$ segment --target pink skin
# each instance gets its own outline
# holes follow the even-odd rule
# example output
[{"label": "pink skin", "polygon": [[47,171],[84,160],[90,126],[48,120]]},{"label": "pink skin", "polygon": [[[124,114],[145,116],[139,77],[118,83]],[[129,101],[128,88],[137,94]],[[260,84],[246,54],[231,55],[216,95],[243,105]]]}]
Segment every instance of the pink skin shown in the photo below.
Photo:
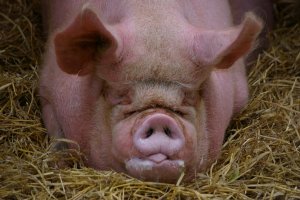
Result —
[{"label": "pink skin", "polygon": [[68,1],[44,1],[45,28],[49,33],[48,41],[40,77],[40,92],[43,109],[43,120],[50,136],[65,137],[78,143],[86,158],[86,164],[97,169],[111,169],[128,174],[141,179],[153,181],[176,182],[182,171],[186,174],[185,179],[192,179],[196,172],[206,169],[218,157],[226,129],[233,114],[238,112],[247,103],[248,93],[244,64],[242,58],[251,48],[262,27],[261,22],[253,15],[249,14],[239,26],[233,26],[230,8],[228,2],[223,0],[207,1],[157,1],[150,3],[146,1],[100,1],[92,0],[87,3],[79,0],[72,4]]},{"label": "pink skin", "polygon": [[[262,19],[263,19],[265,25],[258,38],[259,43],[257,43],[255,49],[247,56],[246,63],[251,64],[251,62],[255,61],[258,55],[262,50],[267,48],[269,44],[266,36],[269,31],[273,29],[274,24],[273,7],[272,3],[273,4],[272,0],[238,0],[229,0],[230,5],[231,7],[233,19],[234,24],[240,24],[242,20],[245,13],[246,12],[252,11],[253,12]],[[251,66],[246,66],[249,67]]]}]

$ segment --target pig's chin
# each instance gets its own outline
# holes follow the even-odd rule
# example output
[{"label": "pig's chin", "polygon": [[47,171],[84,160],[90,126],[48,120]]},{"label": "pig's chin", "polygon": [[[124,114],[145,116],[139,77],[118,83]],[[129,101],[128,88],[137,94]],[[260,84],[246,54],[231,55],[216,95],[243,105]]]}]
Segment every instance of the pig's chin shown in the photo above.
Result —
[{"label": "pig's chin", "polygon": [[126,162],[126,168],[129,174],[137,178],[148,181],[173,182],[172,183],[174,182],[179,178],[185,167],[185,164],[183,160],[173,160],[167,159],[167,157],[164,158],[164,155],[158,154],[157,155],[153,155],[146,158],[140,159],[142,158],[132,158]]}]

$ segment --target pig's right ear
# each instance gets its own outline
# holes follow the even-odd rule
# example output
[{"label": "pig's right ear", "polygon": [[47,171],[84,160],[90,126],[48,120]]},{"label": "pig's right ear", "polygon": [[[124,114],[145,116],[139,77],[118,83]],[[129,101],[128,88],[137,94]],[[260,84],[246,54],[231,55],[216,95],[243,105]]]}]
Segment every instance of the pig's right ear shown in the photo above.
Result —
[{"label": "pig's right ear", "polygon": [[76,18],[71,25],[61,32],[58,33],[54,39],[55,50],[57,62],[60,68],[65,72],[69,74],[76,74],[82,76],[88,74],[92,71],[96,61],[103,59],[107,61],[115,59],[115,53],[117,48],[117,44],[116,40],[113,36],[105,27],[96,14],[90,10],[86,9],[80,14]]},{"label": "pig's right ear", "polygon": [[228,30],[220,31],[204,31],[200,32],[196,35],[194,39],[193,52],[198,62],[205,66],[213,66],[219,69],[224,69],[229,67],[238,59],[243,56],[250,51],[258,35],[262,29],[262,24],[260,20],[256,18],[252,13],[248,13],[245,18],[242,24],[238,26]]}]

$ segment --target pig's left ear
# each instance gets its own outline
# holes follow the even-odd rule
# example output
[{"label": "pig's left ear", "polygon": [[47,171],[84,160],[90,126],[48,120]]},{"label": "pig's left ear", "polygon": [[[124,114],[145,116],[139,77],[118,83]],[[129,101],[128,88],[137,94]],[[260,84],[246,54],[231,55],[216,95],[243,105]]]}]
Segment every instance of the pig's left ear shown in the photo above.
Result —
[{"label": "pig's left ear", "polygon": [[204,31],[197,34],[194,39],[194,46],[193,50],[199,62],[203,65],[210,66],[214,66],[215,68],[224,69],[229,67],[238,59],[250,51],[256,39],[262,28],[262,24],[260,20],[256,18],[252,13],[248,13],[245,18],[242,24],[229,30],[221,31]]},{"label": "pig's left ear", "polygon": [[69,74],[76,74],[82,76],[91,73],[96,62],[102,61],[109,62],[114,60],[116,55],[115,54],[117,47],[117,42],[113,35],[108,31],[95,13],[88,9],[81,12],[83,13],[78,15],[71,25],[70,25],[64,30],[56,35],[54,39],[55,50],[57,62],[60,68],[65,72]]}]

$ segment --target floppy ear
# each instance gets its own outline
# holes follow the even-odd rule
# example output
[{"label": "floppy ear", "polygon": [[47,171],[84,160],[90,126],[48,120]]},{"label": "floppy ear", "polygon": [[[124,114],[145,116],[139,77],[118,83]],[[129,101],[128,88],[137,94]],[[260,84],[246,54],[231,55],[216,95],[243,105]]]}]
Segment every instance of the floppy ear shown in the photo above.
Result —
[{"label": "floppy ear", "polygon": [[106,29],[105,25],[101,22],[96,14],[89,9],[85,9],[84,11],[77,16],[71,25],[70,25],[64,30],[56,35],[54,39],[55,50],[57,62],[60,68],[65,72],[69,74],[77,74],[81,76],[91,73],[94,70],[95,62],[104,59],[107,61],[114,60],[116,56],[115,54],[117,47],[117,42],[113,35]]},{"label": "floppy ear", "polygon": [[202,65],[209,66],[213,66],[216,68],[223,69],[228,68],[238,59],[243,56],[250,51],[258,35],[262,29],[262,24],[260,20],[256,18],[253,14],[247,13],[245,18],[242,24],[236,27],[234,27],[228,30],[220,31],[203,31],[195,35],[194,40],[193,52],[196,58]]}]

